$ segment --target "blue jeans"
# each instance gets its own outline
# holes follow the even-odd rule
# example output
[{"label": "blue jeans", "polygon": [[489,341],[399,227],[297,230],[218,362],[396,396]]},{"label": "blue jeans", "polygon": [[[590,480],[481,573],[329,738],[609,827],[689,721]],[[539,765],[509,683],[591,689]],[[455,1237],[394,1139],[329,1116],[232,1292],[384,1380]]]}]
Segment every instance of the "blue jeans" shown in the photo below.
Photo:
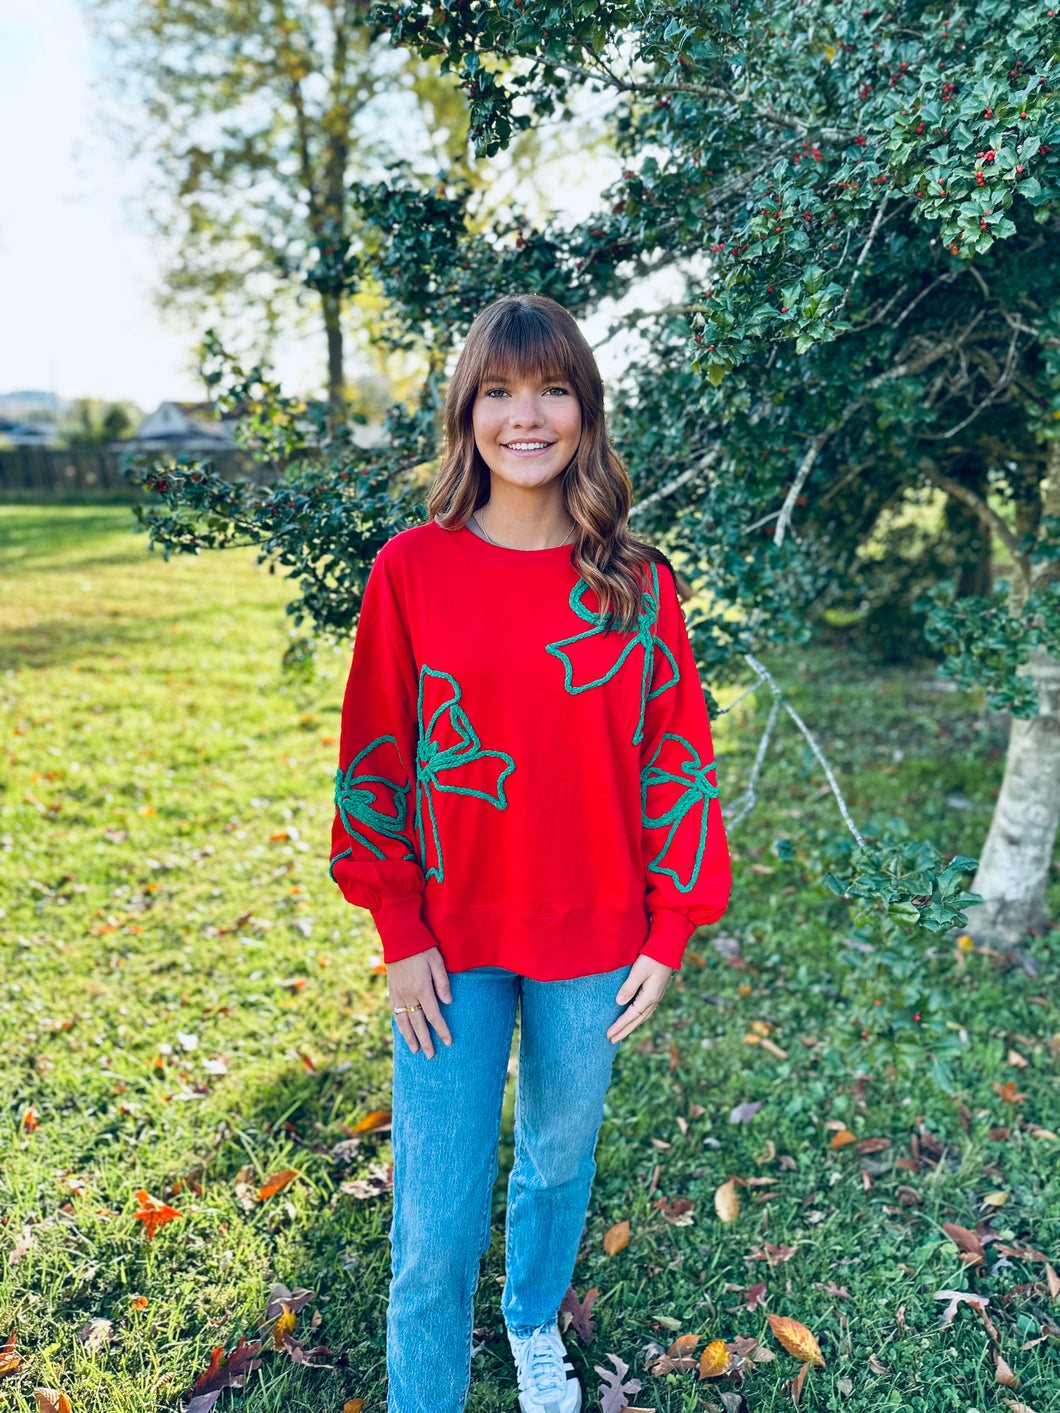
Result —
[{"label": "blue jeans", "polygon": [[393,1020],[394,1072],[392,1115],[394,1206],[390,1232],[392,1271],[387,1319],[388,1413],[463,1413],[470,1383],[473,1307],[481,1259],[491,1244],[492,1189],[497,1176],[501,1114],[517,1004],[521,1007],[515,1114],[515,1158],[507,1192],[506,1277],[501,1308],[506,1327],[522,1334],[554,1320],[573,1273],[596,1168],[594,1153],[616,1047],[605,1032],[626,1008],[614,1000],[631,967],[610,972],[541,983],[496,966],[450,973],[451,1003],[439,1003],[453,1040],[447,1048],[433,1031],[434,1057],[411,1052]]}]

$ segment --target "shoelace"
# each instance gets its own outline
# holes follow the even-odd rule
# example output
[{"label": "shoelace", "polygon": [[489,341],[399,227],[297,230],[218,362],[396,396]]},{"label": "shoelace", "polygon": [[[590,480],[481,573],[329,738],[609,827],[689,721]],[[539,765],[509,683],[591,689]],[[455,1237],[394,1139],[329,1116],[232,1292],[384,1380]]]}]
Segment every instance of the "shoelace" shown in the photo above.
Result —
[{"label": "shoelace", "polygon": [[546,1326],[535,1332],[524,1351],[520,1375],[521,1383],[531,1383],[535,1390],[544,1393],[561,1392],[565,1389],[566,1377],[561,1354],[554,1347],[550,1340],[536,1338],[536,1334],[546,1334],[551,1327]]}]

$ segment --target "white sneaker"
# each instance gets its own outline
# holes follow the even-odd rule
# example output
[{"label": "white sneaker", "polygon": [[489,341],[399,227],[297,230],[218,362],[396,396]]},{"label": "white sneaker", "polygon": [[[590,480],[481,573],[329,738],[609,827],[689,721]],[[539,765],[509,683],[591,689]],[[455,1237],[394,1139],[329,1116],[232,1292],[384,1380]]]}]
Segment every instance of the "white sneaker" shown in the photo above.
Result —
[{"label": "white sneaker", "polygon": [[548,1326],[542,1326],[526,1337],[507,1332],[516,1366],[519,1390],[519,1406],[523,1413],[580,1413],[582,1406],[582,1391],[559,1331],[557,1321]]}]

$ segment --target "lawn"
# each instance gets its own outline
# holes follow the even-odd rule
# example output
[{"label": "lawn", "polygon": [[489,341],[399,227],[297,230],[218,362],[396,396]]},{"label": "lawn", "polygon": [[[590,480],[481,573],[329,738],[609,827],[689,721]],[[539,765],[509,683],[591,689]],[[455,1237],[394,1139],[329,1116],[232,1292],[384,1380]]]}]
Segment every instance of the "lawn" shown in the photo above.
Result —
[{"label": "lawn", "polygon": [[[288,589],[251,551],[165,562],[132,533],[128,506],[0,506],[1,930],[6,981],[0,1013],[7,1096],[0,1196],[0,1333],[1,1408],[35,1410],[34,1388],[65,1389],[75,1413],[145,1413],[178,1407],[216,1349],[263,1338],[260,1365],[216,1406],[254,1412],[383,1411],[390,1027],[378,942],[369,914],[348,907],[327,875],[339,714],[349,652],[324,649],[311,680],[283,677]],[[653,1021],[620,1046],[597,1154],[598,1174],[574,1284],[580,1298],[595,1286],[593,1343],[566,1334],[591,1407],[612,1354],[643,1384],[632,1403],[667,1413],[707,1409],[792,1407],[787,1385],[802,1367],[773,1336],[765,1313],[793,1317],[814,1332],[826,1363],[808,1373],[803,1408],[1060,1411],[1060,933],[1030,941],[1026,963],[927,934],[886,948],[809,880],[802,842],[836,826],[836,810],[811,755],[789,725],[766,768],[757,809],[734,833],[735,897],[722,925],[701,931]],[[938,689],[930,668],[883,669],[838,649],[769,663],[825,745],[860,823],[898,814],[948,852],[977,853],[1001,772],[1004,737],[968,696]],[[478,1292],[471,1413],[513,1408],[515,1383],[499,1313],[512,1096],[509,1087],[492,1242]],[[746,698],[715,726],[723,803],[742,789],[769,703]],[[743,1380],[651,1371],[679,1335],[741,1343]],[[262,1318],[276,1283],[314,1293],[296,1315],[293,1350],[324,1346],[307,1367]],[[979,1231],[983,1255],[965,1260],[944,1223]],[[722,1223],[713,1199],[732,1178],[740,1213]],[[987,1297],[985,1311],[963,1300],[945,1325],[943,1289]],[[628,1220],[629,1244],[608,1255],[603,1236]],[[152,1231],[152,1203],[179,1213]],[[799,851],[789,863],[774,848],[788,835]],[[996,1381],[1009,1365],[1019,1390]]]}]

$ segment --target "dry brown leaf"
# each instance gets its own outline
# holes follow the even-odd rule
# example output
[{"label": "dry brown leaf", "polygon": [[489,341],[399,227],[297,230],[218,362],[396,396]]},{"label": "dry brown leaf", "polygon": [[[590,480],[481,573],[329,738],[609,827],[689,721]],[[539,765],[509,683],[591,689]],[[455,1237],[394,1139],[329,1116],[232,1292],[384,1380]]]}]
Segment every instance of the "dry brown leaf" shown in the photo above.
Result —
[{"label": "dry brown leaf", "polygon": [[1060,1277],[1051,1263],[1046,1262],[1046,1276],[1047,1286],[1051,1299],[1055,1301],[1060,1297]]},{"label": "dry brown leaf", "polygon": [[787,1390],[790,1394],[794,1405],[799,1406],[806,1378],[810,1367],[810,1363],[804,1363],[797,1376],[786,1385]]},{"label": "dry brown leaf", "polygon": [[857,1152],[862,1155],[870,1154],[883,1151],[891,1146],[891,1140],[884,1137],[870,1137],[857,1141]]},{"label": "dry brown leaf", "polygon": [[830,1149],[837,1149],[852,1143],[857,1143],[857,1136],[847,1128],[841,1128],[834,1133],[828,1145]]},{"label": "dry brown leaf", "polygon": [[1001,1355],[997,1353],[995,1361],[995,1376],[996,1382],[1008,1388],[1015,1389],[1019,1387],[1019,1379]]},{"label": "dry brown leaf", "polygon": [[790,1317],[767,1313],[766,1318],[777,1340],[786,1351],[799,1359],[824,1367],[825,1362],[817,1341],[811,1331],[798,1321]]},{"label": "dry brown leaf", "polygon": [[362,1413],[364,1402],[364,1398],[355,1398],[345,1402],[343,1406],[343,1413]]},{"label": "dry brown leaf", "polygon": [[686,1334],[678,1337],[672,1344],[666,1352],[668,1357],[681,1357],[691,1352],[699,1342],[700,1336],[696,1334]]},{"label": "dry brown leaf", "polygon": [[764,1152],[754,1155],[754,1160],[757,1164],[762,1165],[770,1163],[776,1160],[777,1154],[777,1150],[773,1140],[767,1138]]},{"label": "dry brown leaf", "polygon": [[1004,1404],[1010,1409],[1011,1413],[1035,1413],[1035,1411],[1031,1406],[1019,1401],[1010,1399],[1003,1399]]},{"label": "dry brown leaf", "polygon": [[985,1250],[978,1235],[965,1227],[955,1223],[943,1223],[942,1229],[958,1247],[962,1254],[973,1257],[976,1263],[985,1261]]},{"label": "dry brown leaf", "polygon": [[755,1020],[750,1023],[750,1030],[760,1037],[768,1037],[775,1028],[775,1026],[761,1020]]},{"label": "dry brown leaf", "polygon": [[736,1220],[739,1214],[740,1206],[735,1181],[731,1178],[716,1189],[714,1196],[714,1205],[719,1220],[723,1223],[730,1223]]},{"label": "dry brown leaf", "polygon": [[784,1060],[788,1058],[788,1052],[783,1049],[770,1039],[766,1038],[761,1040],[761,1048],[767,1051],[775,1057],[779,1059]]},{"label": "dry brown leaf", "polygon": [[762,1043],[762,1037],[757,1034],[750,1033],[742,1035],[741,1039],[741,1043],[752,1045],[757,1045]]},{"label": "dry brown leaf", "polygon": [[627,1219],[611,1226],[603,1236],[603,1247],[607,1255],[613,1256],[628,1246],[630,1239],[630,1223]]},{"label": "dry brown leaf", "polygon": [[713,1340],[702,1352],[699,1362],[699,1378],[712,1378],[719,1377],[729,1372],[732,1366],[732,1358],[723,1340]]},{"label": "dry brown leaf", "polygon": [[16,1372],[21,1366],[21,1357],[17,1354],[15,1349],[17,1336],[17,1331],[14,1327],[4,1346],[0,1348],[0,1377]]},{"label": "dry brown leaf", "polygon": [[878,1375],[887,1375],[890,1371],[890,1367],[883,1364],[874,1353],[870,1353],[867,1362],[869,1367],[872,1372]]},{"label": "dry brown leaf", "polygon": [[1014,1049],[1009,1049],[1007,1057],[1007,1063],[1011,1066],[1016,1067],[1021,1069],[1027,1067],[1029,1063],[1027,1059]]},{"label": "dry brown leaf", "polygon": [[71,1403],[67,1395],[63,1390],[43,1388],[35,1388],[33,1392],[37,1407],[38,1413],[72,1413]]},{"label": "dry brown leaf", "polygon": [[283,1169],[269,1176],[258,1191],[258,1201],[264,1201],[273,1196],[292,1182],[299,1174],[298,1170],[288,1169]]},{"label": "dry brown leaf", "polygon": [[983,1204],[994,1207],[1002,1207],[1006,1202],[1009,1194],[1005,1191],[995,1191],[986,1195],[982,1200]]}]

